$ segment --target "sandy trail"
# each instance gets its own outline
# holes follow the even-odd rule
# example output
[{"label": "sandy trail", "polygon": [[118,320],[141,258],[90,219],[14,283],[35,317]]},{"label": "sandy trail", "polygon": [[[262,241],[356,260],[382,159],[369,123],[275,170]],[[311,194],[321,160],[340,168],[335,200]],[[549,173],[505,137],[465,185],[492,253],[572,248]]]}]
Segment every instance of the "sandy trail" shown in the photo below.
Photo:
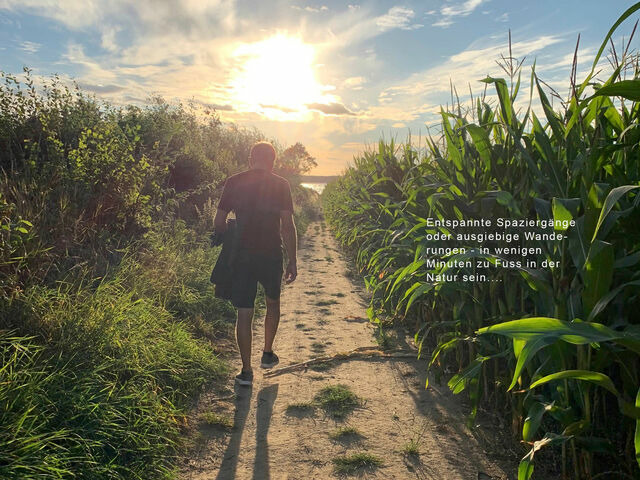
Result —
[{"label": "sandy trail", "polygon": [[[201,426],[198,433],[196,452],[183,470],[183,478],[193,480],[271,479],[275,480],[328,479],[340,477],[334,471],[333,458],[365,451],[382,459],[382,467],[357,472],[360,478],[393,479],[510,479],[514,470],[495,460],[504,452],[485,444],[483,449],[465,426],[465,416],[468,412],[444,385],[440,386],[431,381],[429,389],[425,391],[426,363],[410,358],[364,358],[332,363],[330,368],[320,371],[312,369],[265,378],[259,366],[263,337],[262,319],[257,319],[254,326],[254,384],[252,388],[236,387],[236,399],[212,401],[211,396],[203,395],[195,412],[214,411],[232,418],[234,427],[229,430]],[[299,275],[297,281],[284,289],[282,300],[282,317],[274,348],[282,360],[277,368],[326,354],[332,354],[375,344],[372,327],[366,319],[366,306],[361,289],[346,276],[347,266],[339,254],[335,240],[322,221],[310,225],[299,252]],[[291,412],[287,407],[294,403],[309,402],[323,386],[344,384],[363,400],[363,405],[343,420],[334,419],[321,410]],[[331,440],[330,433],[343,426],[355,427],[362,436],[341,441]],[[419,456],[404,455],[403,448],[412,440],[418,443]],[[413,349],[410,341],[401,340],[399,348]]]}]

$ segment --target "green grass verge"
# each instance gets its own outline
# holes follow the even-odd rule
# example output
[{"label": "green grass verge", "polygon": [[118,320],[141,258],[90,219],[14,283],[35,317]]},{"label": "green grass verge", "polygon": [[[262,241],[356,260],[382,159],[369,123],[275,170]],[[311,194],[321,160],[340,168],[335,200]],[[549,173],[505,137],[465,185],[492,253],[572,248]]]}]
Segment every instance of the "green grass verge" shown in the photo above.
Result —
[{"label": "green grass verge", "polygon": [[[126,256],[119,267],[97,282],[61,282],[58,287],[33,286],[26,289],[19,299],[3,306],[0,316],[0,401],[3,405],[0,426],[0,478],[34,478],[151,479],[172,477],[177,456],[182,452],[184,435],[181,430],[192,399],[209,383],[225,378],[228,370],[206,335],[198,336],[194,318],[209,319],[210,334],[219,335],[225,314],[207,294],[210,252],[192,252],[191,263],[185,262],[186,252],[166,251],[178,247],[165,245],[164,251]],[[173,259],[183,260],[179,266],[168,267]]]}]

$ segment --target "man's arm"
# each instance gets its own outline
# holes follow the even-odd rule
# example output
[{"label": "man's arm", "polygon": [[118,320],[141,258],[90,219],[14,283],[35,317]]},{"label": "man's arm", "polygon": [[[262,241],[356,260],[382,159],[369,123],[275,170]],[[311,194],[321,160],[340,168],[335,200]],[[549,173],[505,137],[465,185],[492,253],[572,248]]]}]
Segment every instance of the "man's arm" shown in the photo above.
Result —
[{"label": "man's arm", "polygon": [[285,249],[287,253],[288,263],[285,272],[285,283],[291,283],[297,278],[297,234],[292,211],[286,210],[280,211],[281,229],[281,233]]},{"label": "man's arm", "polygon": [[227,228],[226,219],[230,210],[232,209],[233,198],[231,182],[228,178],[225,182],[214,220],[214,229],[216,233],[223,234]]}]

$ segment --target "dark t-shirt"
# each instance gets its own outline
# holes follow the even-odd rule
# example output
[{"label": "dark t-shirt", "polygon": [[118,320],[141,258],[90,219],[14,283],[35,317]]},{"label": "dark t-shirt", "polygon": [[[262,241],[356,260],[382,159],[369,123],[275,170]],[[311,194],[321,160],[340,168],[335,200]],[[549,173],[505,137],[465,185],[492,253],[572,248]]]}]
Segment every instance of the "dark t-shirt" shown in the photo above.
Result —
[{"label": "dark t-shirt", "polygon": [[290,187],[286,179],[267,171],[260,169],[251,169],[229,177],[226,181],[220,201],[217,208],[226,212],[235,211],[238,228],[241,233],[240,240],[241,247],[249,252],[270,255],[281,254],[280,217],[280,212],[284,210],[293,212],[293,206]]}]

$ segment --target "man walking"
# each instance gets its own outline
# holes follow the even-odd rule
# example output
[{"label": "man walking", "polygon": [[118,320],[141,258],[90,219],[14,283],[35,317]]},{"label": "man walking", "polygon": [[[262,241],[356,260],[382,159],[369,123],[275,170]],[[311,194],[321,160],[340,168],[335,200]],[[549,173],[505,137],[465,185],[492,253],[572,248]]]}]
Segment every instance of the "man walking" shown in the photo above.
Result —
[{"label": "man walking", "polygon": [[238,248],[232,268],[231,300],[237,311],[236,337],[242,361],[242,370],[235,378],[239,385],[252,385],[253,371],[251,366],[252,324],[258,282],[262,283],[266,298],[265,339],[261,368],[272,368],[280,361],[272,349],[280,318],[280,297],[283,267],[282,242],[286,250],[288,261],[285,273],[285,283],[292,283],[297,277],[296,255],[297,235],[293,217],[293,206],[289,182],[272,171],[277,156],[274,148],[269,142],[259,142],[252,147],[249,158],[250,169],[230,177],[226,181],[214,221],[216,233],[223,233],[227,228],[226,219],[230,211],[234,211],[236,216]]}]

